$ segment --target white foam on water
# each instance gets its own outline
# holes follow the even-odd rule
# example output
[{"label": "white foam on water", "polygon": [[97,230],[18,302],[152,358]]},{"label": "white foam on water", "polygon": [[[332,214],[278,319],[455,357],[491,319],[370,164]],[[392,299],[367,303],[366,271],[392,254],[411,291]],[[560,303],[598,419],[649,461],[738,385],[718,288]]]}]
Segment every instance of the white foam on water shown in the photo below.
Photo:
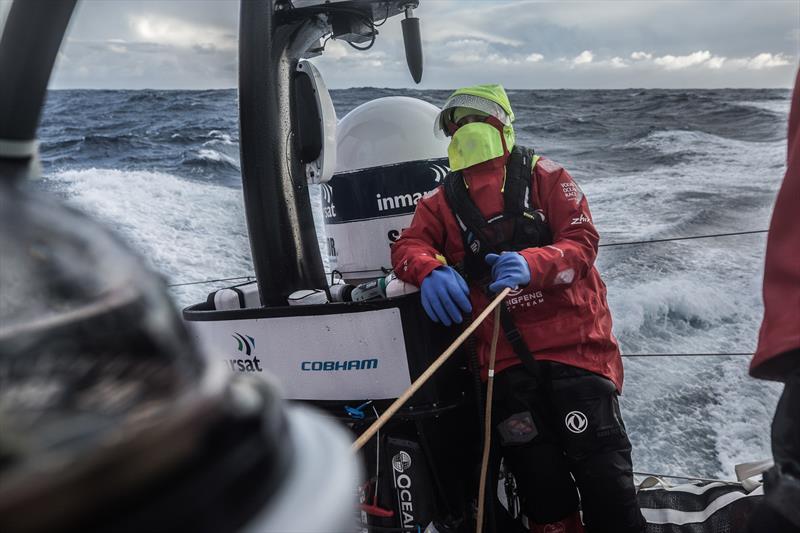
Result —
[{"label": "white foam on water", "polygon": [[752,101],[740,101],[735,103],[742,106],[754,108],[769,111],[774,113],[788,116],[791,105],[791,99],[787,98],[786,100],[774,100]]},{"label": "white foam on water", "polygon": [[[625,353],[710,353],[751,352],[755,349],[762,313],[761,289],[766,235],[756,235],[601,249],[597,263],[608,286],[608,298],[614,320],[614,330]],[[784,173],[785,142],[740,142],[700,132],[675,130],[655,132],[635,144],[665,155],[676,157],[676,165],[655,167],[645,173],[599,178],[582,185],[589,199],[593,217],[605,243],[764,229],[768,227],[774,197]],[[776,386],[748,378],[749,356],[721,358],[625,358],[626,386],[622,404],[632,441],[637,470],[731,478],[736,463],[770,456],[769,426],[778,396]]]},{"label": "white foam on water", "polygon": [[[69,203],[96,217],[121,234],[145,259],[152,267],[166,276],[170,283],[236,276],[251,273],[252,269],[241,191],[222,186],[185,180],[167,173],[146,171],[130,171],[91,168],[92,169],[59,171],[47,179],[49,183],[66,194]],[[210,287],[196,286],[176,289],[175,295],[181,305],[203,301]]]},{"label": "white foam on water", "polygon": [[[239,163],[238,159],[216,150],[206,148],[198,150],[197,155],[199,159],[217,162],[225,162],[239,168]],[[205,143],[204,146],[209,144]]]},{"label": "white foam on water", "polygon": [[708,410],[709,424],[716,432],[716,450],[721,466],[721,475],[730,478],[735,474],[734,468],[736,464],[770,458],[772,456],[770,444],[770,427],[775,408],[783,388],[781,384],[752,379],[747,372],[750,358],[744,360],[740,359],[732,359],[721,365],[722,372],[719,379],[713,384],[721,401],[710,405]]},{"label": "white foam on water", "polygon": [[[625,358],[626,388],[622,403],[633,443],[637,469],[664,473],[732,477],[735,463],[769,456],[769,424],[776,400],[772,386],[747,377],[750,356],[721,357]],[[685,271],[656,273],[655,269],[637,279],[633,276],[607,277],[615,333],[621,341],[624,353],[748,353],[754,351],[762,310],[760,299],[761,271],[715,276],[732,268],[722,259],[726,253],[732,259],[734,255],[724,249],[709,253],[698,266],[700,274]],[[713,263],[720,264],[719,270],[714,270]]]},{"label": "white foam on water", "polygon": [[594,221],[601,234],[601,243],[607,243],[708,233],[767,228],[771,207],[785,169],[785,141],[760,143],[723,139],[713,135],[689,131],[655,132],[639,142],[662,154],[676,156],[677,165],[655,167],[645,172],[595,178],[581,184],[589,199]]},{"label": "white foam on water", "polygon": [[327,237],[324,221],[322,197],[322,190],[321,185],[309,184],[308,189],[312,212],[314,219],[315,228],[324,269],[326,273],[330,274],[330,262],[328,254]]},{"label": "white foam on water", "polygon": [[[625,248],[602,248],[597,263],[609,288],[608,293],[616,333],[626,353],[740,352],[754,350],[761,317],[761,283],[765,236],[737,237]],[[635,145],[676,160],[676,164],[656,167],[641,173],[594,178],[582,183],[604,243],[724,231],[763,229],[768,226],[772,202],[783,174],[785,143],[736,141],[698,132],[678,130],[653,133]],[[769,456],[769,425],[780,387],[747,377],[748,356],[727,358],[626,358],[626,380],[622,402],[637,469],[669,473],[732,477],[734,463]],[[252,273],[241,191],[158,172],[90,169],[55,172],[49,181],[64,192],[71,203],[115,227],[154,266],[175,283]],[[236,145],[229,135],[213,130],[198,154],[206,158],[238,157]],[[181,306],[197,302],[218,285],[177,288],[174,293]],[[319,187],[309,187],[320,246],[324,243]]]},{"label": "white foam on water", "polygon": [[211,141],[206,141],[204,145],[208,144],[212,142],[216,142],[221,143],[227,145],[236,146],[238,150],[238,143],[234,142],[230,134],[223,132],[219,130],[212,130],[208,132],[207,137],[213,140]]}]

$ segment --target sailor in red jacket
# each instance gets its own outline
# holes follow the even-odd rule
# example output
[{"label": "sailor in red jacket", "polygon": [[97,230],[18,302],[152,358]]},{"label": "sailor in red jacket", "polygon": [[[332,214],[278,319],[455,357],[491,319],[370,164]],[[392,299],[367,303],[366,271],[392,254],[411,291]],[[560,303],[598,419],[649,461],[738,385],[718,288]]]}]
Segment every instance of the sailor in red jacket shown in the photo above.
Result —
[{"label": "sailor in red jacket", "polygon": [[800,533],[800,232],[797,227],[797,210],[800,205],[800,71],[798,71],[792,100],[788,129],[787,170],[775,204],[768,237],[763,289],[764,301],[764,316],[759,336],[758,347],[750,367],[750,372],[753,377],[785,382],[784,391],[778,404],[772,426],[772,448],[775,465],[765,476],[765,504],[760,506],[751,518],[748,531],[755,533]]},{"label": "sailor in red jacket", "polygon": [[[505,459],[518,481],[525,513],[530,518],[532,531],[583,532],[577,511],[579,490],[584,522],[591,533],[643,532],[644,522],[639,510],[632,479],[631,448],[619,410],[617,395],[622,388],[623,370],[606,299],[606,289],[594,265],[599,238],[585,196],[566,170],[556,163],[515,145],[510,103],[502,86],[487,85],[459,89],[447,100],[435,126],[452,137],[448,152],[452,169],[442,185],[420,201],[411,224],[392,247],[392,263],[398,278],[421,287],[423,307],[432,320],[448,325],[462,322],[464,315],[484,310],[492,294],[507,286],[513,289],[506,299],[501,321],[505,334],[498,341],[493,416]],[[484,380],[493,325],[490,316],[475,332]]]}]

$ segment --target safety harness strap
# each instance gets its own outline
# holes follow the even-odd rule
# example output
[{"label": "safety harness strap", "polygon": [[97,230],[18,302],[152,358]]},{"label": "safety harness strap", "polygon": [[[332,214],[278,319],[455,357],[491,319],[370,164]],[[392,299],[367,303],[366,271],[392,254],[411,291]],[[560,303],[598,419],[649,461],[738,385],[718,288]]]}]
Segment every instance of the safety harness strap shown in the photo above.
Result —
[{"label": "safety harness strap", "polygon": [[456,218],[461,230],[462,235],[466,236],[469,232],[473,233],[473,237],[483,241],[485,236],[482,231],[489,225],[470,197],[461,171],[455,171],[448,174],[444,180],[444,190],[447,201]]},{"label": "safety harness strap", "polygon": [[530,206],[530,189],[533,155],[533,151],[524,147],[516,146],[513,149],[508,162],[503,190],[504,200],[504,211],[506,215],[518,217],[522,215],[526,207]]},{"label": "safety harness strap", "polygon": [[[507,251],[498,247],[500,243],[493,242],[487,236],[489,225],[496,222],[498,217],[490,221],[486,220],[470,196],[461,171],[448,173],[444,181],[444,190],[446,199],[461,229],[465,254],[463,267],[465,277],[477,282],[476,272],[487,270],[485,259],[486,254]],[[515,146],[506,165],[506,175],[502,192],[504,199],[504,212],[500,217],[513,220],[516,228],[524,217],[534,220],[534,211],[530,204],[530,190],[532,179],[532,169],[538,159],[533,150],[519,146]],[[541,380],[538,366],[514,322],[512,315],[504,302],[501,306],[500,321],[504,334],[516,354],[537,383]],[[529,242],[526,246],[539,246],[544,244],[539,242]],[[544,221],[540,219],[539,224],[544,225]]]},{"label": "safety harness strap", "polygon": [[501,305],[500,320],[502,328],[506,338],[513,348],[515,353],[531,375],[536,383],[540,383],[541,375],[538,364],[533,357],[522,336],[515,324],[512,316],[504,301]]},{"label": "safety harness strap", "polygon": [[[504,215],[521,216],[526,209],[530,209],[530,187],[533,163],[538,158],[534,154],[533,150],[519,146],[514,146],[507,162],[505,181],[503,188],[504,206]],[[449,204],[463,230],[472,231],[477,238],[489,224],[471,198],[464,180],[462,171],[449,172],[444,181],[445,194]]]}]

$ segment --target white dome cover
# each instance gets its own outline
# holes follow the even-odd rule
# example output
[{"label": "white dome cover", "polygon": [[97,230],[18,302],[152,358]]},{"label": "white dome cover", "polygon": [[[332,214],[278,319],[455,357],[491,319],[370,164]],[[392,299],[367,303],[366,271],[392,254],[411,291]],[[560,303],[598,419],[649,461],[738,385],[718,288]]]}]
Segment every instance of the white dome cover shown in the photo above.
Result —
[{"label": "white dome cover", "polygon": [[449,140],[436,138],[432,126],[440,110],[432,104],[415,98],[400,96],[391,96],[373,100],[358,106],[341,119],[337,127],[337,173],[403,162],[446,157]]}]

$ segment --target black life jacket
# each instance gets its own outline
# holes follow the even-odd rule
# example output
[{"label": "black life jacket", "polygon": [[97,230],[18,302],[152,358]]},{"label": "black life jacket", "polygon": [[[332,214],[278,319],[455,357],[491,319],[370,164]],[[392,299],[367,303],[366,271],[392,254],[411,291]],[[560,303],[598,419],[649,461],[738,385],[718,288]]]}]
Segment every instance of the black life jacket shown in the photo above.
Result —
[{"label": "black life jacket", "polygon": [[[490,253],[499,254],[504,251],[518,251],[532,247],[540,247],[552,244],[552,233],[543,212],[530,204],[533,179],[532,169],[536,159],[533,150],[515,145],[506,164],[505,182],[503,187],[504,209],[501,214],[490,219],[485,219],[469,195],[462,171],[451,172],[445,177],[444,184],[445,197],[461,229],[465,254],[463,263],[454,267],[468,280],[481,285],[488,281],[491,270],[484,257]],[[543,381],[540,370],[517,327],[506,304],[501,304],[500,322],[506,338],[538,386]]]},{"label": "black life jacket", "polygon": [[499,254],[504,251],[518,251],[532,247],[540,247],[552,244],[552,233],[543,212],[531,204],[532,167],[536,158],[532,149],[515,146],[512,151],[506,164],[506,175],[503,189],[504,209],[502,213],[490,219],[485,219],[471,198],[461,171],[450,172],[445,178],[443,184],[446,199],[461,229],[465,253],[463,264],[457,266],[467,280],[479,283],[487,280],[491,268],[485,263],[485,256],[490,253]]}]

